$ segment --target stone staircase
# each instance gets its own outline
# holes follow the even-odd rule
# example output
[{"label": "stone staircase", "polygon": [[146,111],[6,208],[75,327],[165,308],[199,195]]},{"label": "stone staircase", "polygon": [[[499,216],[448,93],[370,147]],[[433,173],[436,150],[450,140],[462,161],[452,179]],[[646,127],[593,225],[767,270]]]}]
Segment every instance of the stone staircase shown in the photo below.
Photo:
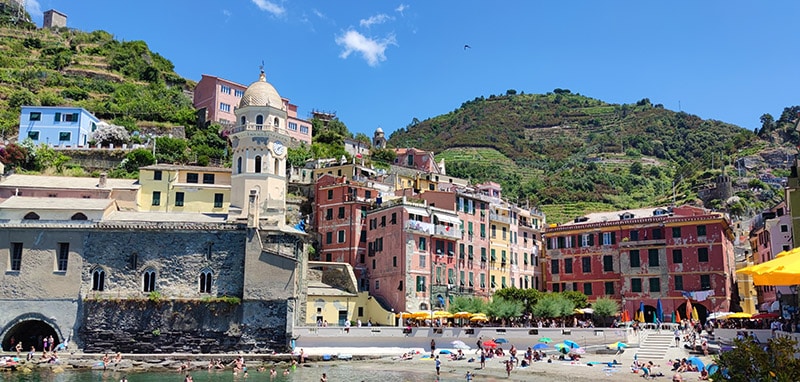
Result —
[{"label": "stone staircase", "polygon": [[664,330],[660,332],[651,330],[647,330],[641,333],[643,338],[638,349],[635,350],[638,355],[638,359],[643,360],[651,360],[655,361],[660,360],[664,360],[669,349],[674,343],[674,336],[671,332]]}]

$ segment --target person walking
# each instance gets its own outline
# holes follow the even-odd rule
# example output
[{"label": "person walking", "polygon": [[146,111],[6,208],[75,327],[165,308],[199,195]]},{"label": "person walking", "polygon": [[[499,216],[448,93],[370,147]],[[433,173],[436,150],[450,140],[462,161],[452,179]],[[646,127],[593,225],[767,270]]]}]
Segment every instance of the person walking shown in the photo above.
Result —
[{"label": "person walking", "polygon": [[473,379],[473,374],[469,371],[467,371],[465,377],[467,382],[471,382]]},{"label": "person walking", "polygon": [[431,339],[430,347],[431,349],[431,356],[432,358],[435,354],[436,344],[435,339]]},{"label": "person walking", "polygon": [[436,355],[435,360],[435,365],[437,378],[440,374],[440,370],[441,362],[438,355],[437,357]]},{"label": "person walking", "polygon": [[480,358],[480,369],[485,369],[486,355],[485,351],[481,351]]}]

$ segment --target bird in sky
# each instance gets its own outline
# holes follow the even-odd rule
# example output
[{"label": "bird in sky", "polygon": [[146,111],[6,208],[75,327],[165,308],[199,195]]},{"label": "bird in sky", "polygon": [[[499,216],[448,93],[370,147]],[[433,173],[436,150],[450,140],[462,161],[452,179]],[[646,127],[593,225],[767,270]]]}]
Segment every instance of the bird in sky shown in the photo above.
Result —
[{"label": "bird in sky", "polygon": [[464,46],[464,50],[469,49],[467,48],[471,49],[471,46],[470,46],[466,44]]}]

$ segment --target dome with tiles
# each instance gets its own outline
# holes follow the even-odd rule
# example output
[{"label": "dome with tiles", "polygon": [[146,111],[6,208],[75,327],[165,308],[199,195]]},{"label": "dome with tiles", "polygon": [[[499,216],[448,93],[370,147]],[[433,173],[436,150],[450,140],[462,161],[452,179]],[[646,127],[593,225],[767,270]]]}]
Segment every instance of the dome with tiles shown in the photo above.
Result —
[{"label": "dome with tiles", "polygon": [[270,83],[266,81],[266,76],[262,70],[259,80],[254,82],[248,86],[241,99],[239,106],[241,108],[248,106],[271,106],[280,109],[284,108],[282,99],[274,87]]}]

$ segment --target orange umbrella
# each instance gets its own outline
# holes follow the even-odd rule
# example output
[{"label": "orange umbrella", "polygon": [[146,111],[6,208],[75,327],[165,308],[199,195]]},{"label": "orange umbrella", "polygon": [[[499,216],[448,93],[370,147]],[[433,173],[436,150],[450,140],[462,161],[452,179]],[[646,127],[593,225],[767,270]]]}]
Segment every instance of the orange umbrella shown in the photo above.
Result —
[{"label": "orange umbrella", "polygon": [[682,320],[680,314],[678,310],[675,311],[676,318],[676,322],[680,323]]},{"label": "orange umbrella", "polygon": [[692,317],[692,305],[689,299],[687,297],[686,304],[686,315],[687,319]]},{"label": "orange umbrella", "polygon": [[623,322],[627,322],[630,321],[630,317],[628,311],[626,310],[624,310],[622,314],[622,320]]}]

